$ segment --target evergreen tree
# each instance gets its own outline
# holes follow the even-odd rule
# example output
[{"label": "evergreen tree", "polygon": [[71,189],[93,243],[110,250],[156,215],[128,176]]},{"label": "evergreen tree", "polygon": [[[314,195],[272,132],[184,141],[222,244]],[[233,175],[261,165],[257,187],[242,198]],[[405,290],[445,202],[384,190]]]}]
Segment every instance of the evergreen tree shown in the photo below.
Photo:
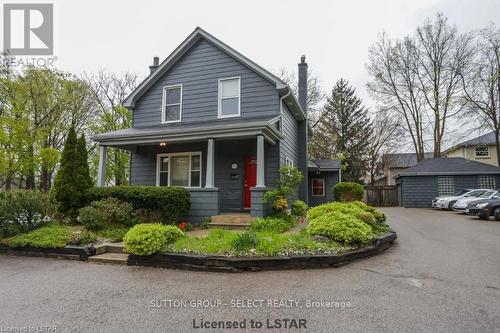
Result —
[{"label": "evergreen tree", "polygon": [[312,159],[325,159],[336,158],[342,160],[342,181],[350,181],[359,182],[368,169],[368,143],[372,131],[370,118],[367,110],[362,104],[362,100],[356,96],[354,87],[350,86],[347,80],[340,79],[335,85],[324,107],[321,115],[315,128],[315,132],[310,144],[310,154]]},{"label": "evergreen tree", "polygon": [[78,140],[78,152],[80,159],[80,172],[79,176],[81,177],[80,183],[83,188],[87,189],[92,187],[93,183],[90,174],[89,166],[88,161],[88,153],[86,145],[86,141],[83,133]]},{"label": "evergreen tree", "polygon": [[85,190],[91,187],[91,183],[89,175],[87,160],[87,155],[84,138],[78,139],[74,127],[71,126],[66,139],[60,163],[60,168],[55,179],[54,186],[55,197],[59,204],[59,210],[67,216],[76,217],[78,208],[83,207]]}]

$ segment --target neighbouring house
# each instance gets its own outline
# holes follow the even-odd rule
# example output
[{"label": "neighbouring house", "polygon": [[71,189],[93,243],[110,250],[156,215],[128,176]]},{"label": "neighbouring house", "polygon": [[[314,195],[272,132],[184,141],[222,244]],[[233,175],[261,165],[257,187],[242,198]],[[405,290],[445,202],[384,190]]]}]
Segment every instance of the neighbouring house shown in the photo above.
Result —
[{"label": "neighbouring house", "polygon": [[[130,173],[130,185],[171,186],[184,186],[190,191],[192,206],[189,218],[194,222],[222,213],[249,213],[253,216],[265,216],[269,207],[263,203],[262,198],[265,191],[277,183],[280,166],[287,165],[295,166],[305,175],[297,197],[306,202],[321,203],[331,199],[332,188],[337,176],[330,177],[330,173],[337,175],[339,167],[338,162],[319,161],[310,163],[307,158],[307,148],[308,136],[312,134],[307,123],[307,64],[303,55],[298,66],[298,100],[294,95],[291,88],[283,81],[200,28],[196,28],[161,64],[156,56],[148,76],[126,99],[124,105],[133,112],[132,128],[93,135],[93,139],[99,143],[98,186],[105,186],[105,166],[107,146],[128,150],[131,154]],[[308,178],[311,171],[320,173],[316,178],[325,180],[310,182]],[[311,166],[318,167],[312,171]]]},{"label": "neighbouring house", "polygon": [[493,131],[480,136],[464,142],[458,144],[445,151],[442,155],[446,157],[461,157],[465,158],[469,160],[474,160],[496,166],[499,166],[498,161],[496,147],[495,133]]},{"label": "neighbouring house", "polygon": [[[414,166],[418,163],[417,158],[417,154],[413,153],[393,153],[391,154],[383,154],[382,159],[382,163],[380,168],[381,172],[376,177],[375,183],[371,185],[381,186],[395,185],[395,181],[394,176],[407,169]],[[432,158],[433,153],[424,153],[424,158]]]},{"label": "neighbouring house", "polygon": [[435,197],[445,195],[450,195],[460,190],[468,188],[475,188],[496,189],[498,184],[500,184],[500,168],[487,164],[458,157],[451,157],[447,158],[432,158],[424,160],[412,167],[401,172],[395,176],[398,205],[404,207],[431,207],[432,201]]}]

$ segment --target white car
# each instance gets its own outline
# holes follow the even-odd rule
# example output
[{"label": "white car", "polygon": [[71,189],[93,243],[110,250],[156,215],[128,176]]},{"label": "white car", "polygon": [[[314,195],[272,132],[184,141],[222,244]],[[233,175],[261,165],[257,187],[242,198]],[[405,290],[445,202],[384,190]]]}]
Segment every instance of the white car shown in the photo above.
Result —
[{"label": "white car", "polygon": [[432,207],[444,209],[452,210],[453,205],[459,200],[463,198],[476,197],[482,194],[486,190],[478,189],[465,189],[460,191],[459,191],[453,195],[449,196],[442,196],[435,198],[432,202]]},{"label": "white car", "polygon": [[470,197],[459,199],[453,206],[453,210],[458,211],[465,211],[469,203],[480,200],[489,199],[499,192],[500,191],[494,190],[485,190],[483,193],[476,197]]}]

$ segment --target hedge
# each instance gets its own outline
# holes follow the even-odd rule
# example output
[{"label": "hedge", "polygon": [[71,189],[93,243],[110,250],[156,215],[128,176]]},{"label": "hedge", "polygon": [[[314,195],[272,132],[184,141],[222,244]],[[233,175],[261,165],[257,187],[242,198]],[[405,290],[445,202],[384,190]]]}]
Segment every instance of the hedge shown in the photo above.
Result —
[{"label": "hedge", "polygon": [[88,203],[111,197],[130,203],[136,209],[161,210],[166,223],[173,223],[183,217],[187,216],[190,210],[191,203],[189,191],[187,189],[179,187],[165,187],[143,186],[118,186],[116,187],[100,187],[89,189],[86,196]]},{"label": "hedge", "polygon": [[349,182],[341,182],[334,185],[333,192],[335,196],[335,200],[342,202],[361,201],[363,198],[363,194],[364,190],[363,186],[357,183]]}]

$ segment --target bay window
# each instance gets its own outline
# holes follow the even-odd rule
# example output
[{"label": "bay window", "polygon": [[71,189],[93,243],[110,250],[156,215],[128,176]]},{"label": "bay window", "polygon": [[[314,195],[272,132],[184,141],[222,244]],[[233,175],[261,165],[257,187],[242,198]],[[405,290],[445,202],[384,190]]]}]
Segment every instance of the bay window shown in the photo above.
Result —
[{"label": "bay window", "polygon": [[201,152],[188,152],[184,153],[157,154],[157,177],[156,186],[169,186],[192,187],[201,187]]}]

